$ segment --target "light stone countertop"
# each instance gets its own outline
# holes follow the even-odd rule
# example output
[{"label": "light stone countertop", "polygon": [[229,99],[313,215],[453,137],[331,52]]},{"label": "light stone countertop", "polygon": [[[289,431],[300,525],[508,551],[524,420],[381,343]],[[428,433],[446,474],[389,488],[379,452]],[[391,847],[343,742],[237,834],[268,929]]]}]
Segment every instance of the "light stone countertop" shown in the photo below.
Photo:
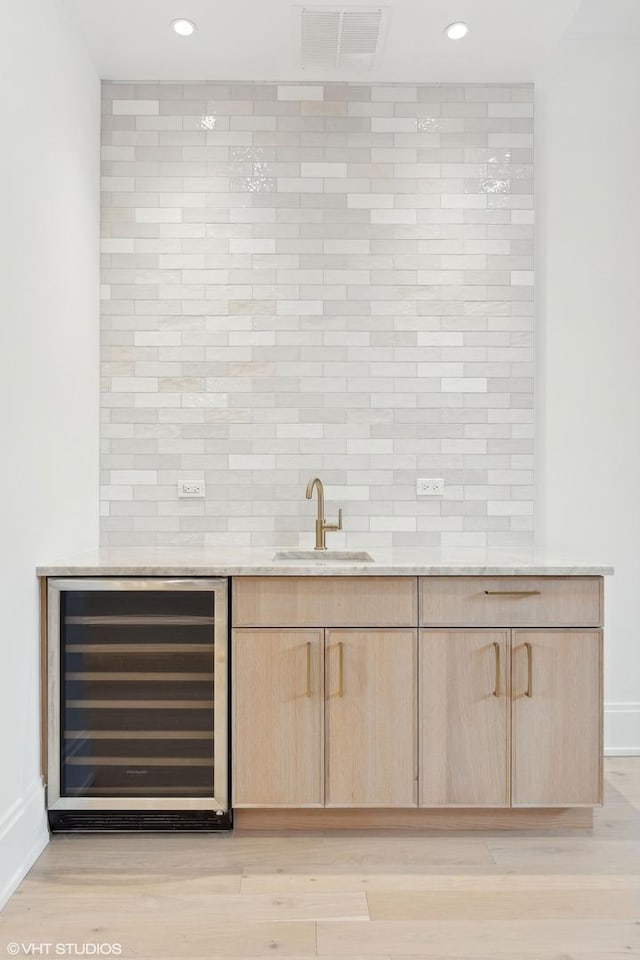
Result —
[{"label": "light stone countertop", "polygon": [[354,562],[323,560],[320,553],[318,560],[274,560],[274,554],[287,548],[259,548],[251,549],[203,547],[144,547],[98,549],[67,558],[38,564],[37,576],[164,576],[187,577],[272,576],[473,576],[477,575],[506,576],[601,576],[614,574],[612,565],[582,560],[535,554],[517,555],[499,551],[469,550],[442,551],[431,549],[392,550],[372,548],[369,552],[374,562]]}]

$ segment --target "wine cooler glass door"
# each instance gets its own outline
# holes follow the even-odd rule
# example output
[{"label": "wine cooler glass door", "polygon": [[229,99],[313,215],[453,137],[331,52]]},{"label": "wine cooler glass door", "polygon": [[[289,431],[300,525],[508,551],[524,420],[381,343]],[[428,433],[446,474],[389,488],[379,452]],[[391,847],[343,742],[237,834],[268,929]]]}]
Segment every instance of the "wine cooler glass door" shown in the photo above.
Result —
[{"label": "wine cooler glass door", "polygon": [[96,580],[50,582],[49,596],[50,729],[57,734],[49,764],[49,805],[50,809],[96,808],[227,809],[227,603],[226,580]]}]

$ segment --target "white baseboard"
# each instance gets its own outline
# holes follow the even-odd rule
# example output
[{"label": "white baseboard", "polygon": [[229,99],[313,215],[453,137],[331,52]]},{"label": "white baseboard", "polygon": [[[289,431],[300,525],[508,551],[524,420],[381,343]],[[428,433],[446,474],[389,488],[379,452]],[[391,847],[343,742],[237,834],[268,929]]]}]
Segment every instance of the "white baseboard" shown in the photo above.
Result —
[{"label": "white baseboard", "polygon": [[38,780],[26,796],[18,799],[0,820],[0,910],[4,906],[49,841],[46,817],[44,790],[42,782]]},{"label": "white baseboard", "polygon": [[605,736],[604,756],[640,756],[640,702],[611,702],[605,704],[604,718]]}]

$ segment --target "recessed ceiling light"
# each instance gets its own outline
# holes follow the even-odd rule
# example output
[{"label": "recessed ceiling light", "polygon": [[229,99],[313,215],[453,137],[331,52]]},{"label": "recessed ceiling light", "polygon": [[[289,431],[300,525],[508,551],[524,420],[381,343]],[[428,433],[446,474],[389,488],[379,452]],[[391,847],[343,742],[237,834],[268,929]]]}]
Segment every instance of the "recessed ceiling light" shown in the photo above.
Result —
[{"label": "recessed ceiling light", "polygon": [[458,40],[464,38],[467,34],[469,29],[467,24],[463,22],[453,22],[446,27],[444,32],[449,39],[454,40]]},{"label": "recessed ceiling light", "polygon": [[192,35],[196,28],[196,24],[189,20],[180,18],[172,21],[171,25],[173,29],[178,35],[186,37]]}]

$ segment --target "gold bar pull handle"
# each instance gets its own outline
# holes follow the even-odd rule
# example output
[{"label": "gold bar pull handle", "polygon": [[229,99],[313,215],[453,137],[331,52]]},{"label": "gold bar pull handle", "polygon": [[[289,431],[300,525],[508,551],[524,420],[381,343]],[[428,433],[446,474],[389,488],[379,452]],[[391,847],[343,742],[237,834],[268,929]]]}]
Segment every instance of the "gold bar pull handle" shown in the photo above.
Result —
[{"label": "gold bar pull handle", "polygon": [[533,653],[532,644],[526,641],[524,645],[527,652],[527,689],[525,695],[531,699],[533,695]]},{"label": "gold bar pull handle", "polygon": [[312,643],[307,641],[306,646],[306,686],[305,697],[310,698],[312,695]]},{"label": "gold bar pull handle", "polygon": [[495,673],[493,697],[501,697],[500,682],[501,677],[500,660],[500,644],[497,642],[493,642],[493,645],[495,657]]},{"label": "gold bar pull handle", "polygon": [[484,594],[488,596],[510,596],[517,597],[540,596],[541,591],[537,590],[484,590]]},{"label": "gold bar pull handle", "polygon": [[344,695],[344,645],[341,641],[338,645],[339,665],[339,676],[338,697],[342,698]]}]

